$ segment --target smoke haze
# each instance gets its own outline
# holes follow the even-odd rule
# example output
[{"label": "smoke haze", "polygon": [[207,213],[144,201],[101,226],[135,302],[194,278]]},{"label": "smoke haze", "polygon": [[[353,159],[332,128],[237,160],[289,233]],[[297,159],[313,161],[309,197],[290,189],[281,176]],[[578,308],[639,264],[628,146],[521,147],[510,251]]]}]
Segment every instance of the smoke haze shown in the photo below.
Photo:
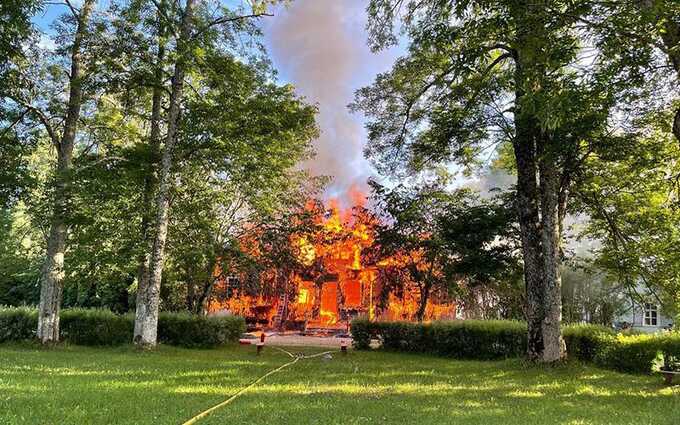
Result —
[{"label": "smoke haze", "polygon": [[324,197],[338,197],[350,203],[350,191],[366,189],[366,179],[375,172],[362,154],[366,136],[361,116],[350,114],[346,106],[353,98],[354,91],[364,85],[370,84],[377,73],[389,69],[395,57],[395,51],[375,55],[367,48],[365,1],[357,0],[296,0],[287,8],[281,7],[276,10],[275,17],[267,20],[264,29],[268,46],[281,81],[295,84],[298,92],[306,97],[309,102],[317,104],[320,110],[317,120],[321,130],[320,136],[314,143],[317,156],[303,166],[316,175],[329,175],[333,179]]}]

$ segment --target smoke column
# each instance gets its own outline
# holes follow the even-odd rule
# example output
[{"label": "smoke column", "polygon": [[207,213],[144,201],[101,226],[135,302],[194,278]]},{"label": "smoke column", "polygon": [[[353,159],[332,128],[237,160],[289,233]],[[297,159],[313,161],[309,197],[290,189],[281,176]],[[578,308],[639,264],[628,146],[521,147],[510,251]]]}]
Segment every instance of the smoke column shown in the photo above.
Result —
[{"label": "smoke column", "polygon": [[264,29],[268,48],[280,73],[280,81],[294,83],[298,92],[306,97],[309,102],[317,104],[320,110],[317,120],[321,130],[320,136],[314,143],[317,156],[303,166],[316,175],[330,175],[333,179],[324,197],[338,197],[345,203],[351,202],[349,192],[366,189],[366,179],[375,172],[362,154],[366,138],[361,116],[350,114],[346,106],[353,98],[354,90],[371,83],[377,73],[389,69],[396,55],[394,51],[375,55],[367,48],[365,1],[357,0],[296,0],[288,7],[276,8],[275,17],[266,19]]}]

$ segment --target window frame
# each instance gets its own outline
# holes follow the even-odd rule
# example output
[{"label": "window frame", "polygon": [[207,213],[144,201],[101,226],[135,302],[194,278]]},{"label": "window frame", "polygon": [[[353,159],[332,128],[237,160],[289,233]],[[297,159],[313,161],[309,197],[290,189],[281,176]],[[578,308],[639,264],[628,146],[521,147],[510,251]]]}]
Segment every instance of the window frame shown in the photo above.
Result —
[{"label": "window frame", "polygon": [[659,310],[658,305],[651,303],[643,303],[642,325],[648,327],[658,327],[659,319]]}]

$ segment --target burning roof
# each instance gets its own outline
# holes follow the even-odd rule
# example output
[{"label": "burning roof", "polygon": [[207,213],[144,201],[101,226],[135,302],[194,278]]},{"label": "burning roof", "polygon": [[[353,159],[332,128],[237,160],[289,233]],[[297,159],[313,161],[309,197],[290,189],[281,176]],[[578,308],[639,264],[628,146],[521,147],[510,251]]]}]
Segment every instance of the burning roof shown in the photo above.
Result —
[{"label": "burning roof", "polygon": [[[418,253],[405,253],[376,260],[375,230],[378,222],[364,207],[365,197],[354,194],[354,207],[342,210],[337,201],[330,201],[322,214],[315,216],[316,230],[301,234],[292,234],[289,241],[295,252],[297,267],[278,267],[263,274],[275,278],[263,280],[256,290],[244,288],[243,282],[245,278],[239,270],[215,270],[218,281],[208,307],[209,312],[225,310],[245,317],[251,327],[299,329],[322,328],[344,329],[352,318],[362,315],[371,319],[414,320],[421,296],[416,284],[406,281],[394,286],[392,269],[398,268],[407,258],[411,261],[417,260]],[[428,300],[425,319],[455,318],[456,306],[444,294],[433,294]],[[253,251],[258,256],[262,252]]]}]

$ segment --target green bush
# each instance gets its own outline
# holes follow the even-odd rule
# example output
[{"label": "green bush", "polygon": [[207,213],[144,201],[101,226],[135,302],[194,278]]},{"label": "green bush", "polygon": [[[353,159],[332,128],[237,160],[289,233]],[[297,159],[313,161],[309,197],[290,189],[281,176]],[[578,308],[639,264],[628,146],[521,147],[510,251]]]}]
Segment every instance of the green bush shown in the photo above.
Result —
[{"label": "green bush", "polygon": [[494,359],[521,356],[526,352],[526,325],[520,322],[510,321],[493,321],[475,320],[434,322],[427,324],[404,322],[377,322],[371,323],[363,319],[353,321],[352,328],[355,346],[360,349],[367,349],[372,335],[376,335],[381,340],[383,348],[387,350],[435,354],[449,357],[469,359]]},{"label": "green bush", "polygon": [[[355,349],[368,349],[371,338],[376,337],[380,339],[384,349],[393,351],[426,353],[462,359],[497,359],[523,356],[526,351],[526,324],[521,322],[485,320],[444,321],[425,324],[406,322],[370,322],[365,319],[356,319],[351,325]],[[570,358],[594,363],[601,367],[629,373],[650,373],[662,353],[666,363],[672,367],[680,367],[680,334],[616,334],[609,328],[593,325],[570,325],[563,328],[563,334]]]},{"label": "green bush", "polygon": [[225,343],[237,341],[246,328],[244,319],[237,316],[198,316],[185,313],[161,313],[159,318],[158,331],[158,337],[159,341],[166,344],[187,347],[196,347],[207,348],[219,346]]},{"label": "green bush", "polygon": [[462,321],[438,322],[432,323],[423,335],[429,351],[444,356],[467,359],[480,359],[487,360],[522,356],[526,353],[527,345],[527,328],[525,323],[514,321],[488,320],[466,320]]},{"label": "green bush", "polygon": [[[158,340],[162,343],[187,347],[213,347],[236,341],[245,330],[245,323],[243,318],[235,316],[197,316],[184,313],[161,313],[159,317],[158,332]],[[100,309],[67,309],[60,312],[60,340],[79,345],[120,345],[132,342],[134,323],[134,315],[118,315],[108,310]],[[22,307],[0,307],[0,342],[29,340],[35,338],[38,314],[36,308]]]},{"label": "green bush", "polygon": [[616,334],[610,329],[594,325],[572,325],[564,328],[563,334],[567,347],[567,352],[570,357],[583,361],[592,362],[601,367],[623,372],[647,374],[651,373],[661,354],[668,365],[675,365],[680,357],[680,336],[668,333],[652,335],[633,331]]},{"label": "green bush", "polygon": [[594,361],[598,366],[623,372],[648,374],[651,373],[660,351],[664,338],[663,336],[648,335],[628,335],[612,335],[603,337],[600,348],[595,356]]},{"label": "green bush", "polygon": [[36,334],[38,319],[37,311],[35,308],[23,307],[10,307],[0,306],[0,342],[29,340],[35,338]]},{"label": "green bush", "polygon": [[133,337],[134,319],[133,315],[117,315],[109,310],[101,309],[87,309],[75,308],[62,311],[60,315],[60,335],[62,340],[68,341],[73,344],[94,346],[105,345],[119,345],[131,342]]},{"label": "green bush", "polygon": [[383,322],[378,324],[378,330],[381,340],[383,348],[388,350],[410,352],[420,352],[427,351],[424,344],[428,344],[424,337],[427,325],[408,322]]},{"label": "green bush", "polygon": [[676,371],[680,371],[680,332],[675,332],[664,335],[660,340],[659,344],[663,357],[663,367],[670,370]]},{"label": "green bush", "polygon": [[358,350],[366,350],[370,348],[370,344],[374,329],[373,324],[367,319],[364,318],[352,320],[350,328],[353,341],[353,347]]},{"label": "green bush", "polygon": [[567,354],[569,358],[587,362],[592,362],[597,354],[601,349],[604,341],[607,337],[611,336],[615,333],[611,329],[603,326],[586,324],[576,324],[567,326],[563,328],[563,337],[566,344]]}]

